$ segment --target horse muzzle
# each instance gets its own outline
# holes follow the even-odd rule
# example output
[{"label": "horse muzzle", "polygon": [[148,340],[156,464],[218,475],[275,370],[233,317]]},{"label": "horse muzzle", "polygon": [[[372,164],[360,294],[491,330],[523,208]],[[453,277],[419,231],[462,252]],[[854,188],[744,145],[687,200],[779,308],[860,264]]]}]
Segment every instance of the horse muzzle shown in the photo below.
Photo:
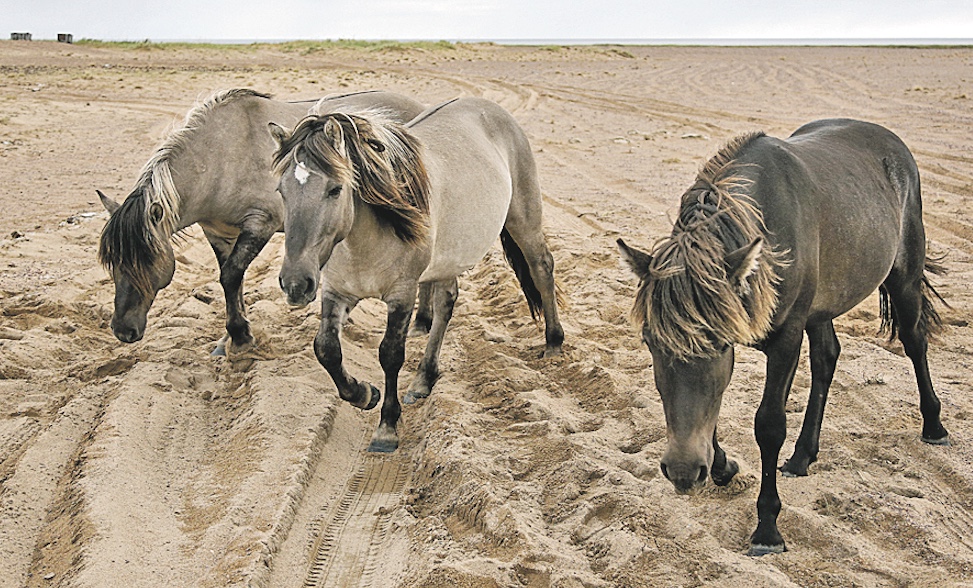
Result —
[{"label": "horse muzzle", "polygon": [[663,462],[661,466],[662,473],[673,485],[678,494],[687,494],[691,493],[705,483],[708,473],[708,468],[702,464],[697,465],[693,464],[681,464],[670,466]]},{"label": "horse muzzle", "polygon": [[287,302],[292,307],[303,307],[315,300],[317,293],[317,280],[314,275],[307,272],[294,272],[286,271],[286,267],[280,271],[279,283],[282,290],[285,294]]},{"label": "horse muzzle", "polygon": [[126,343],[133,343],[142,339],[144,335],[144,326],[126,324],[113,318],[111,324],[111,328],[114,335],[119,341]]}]

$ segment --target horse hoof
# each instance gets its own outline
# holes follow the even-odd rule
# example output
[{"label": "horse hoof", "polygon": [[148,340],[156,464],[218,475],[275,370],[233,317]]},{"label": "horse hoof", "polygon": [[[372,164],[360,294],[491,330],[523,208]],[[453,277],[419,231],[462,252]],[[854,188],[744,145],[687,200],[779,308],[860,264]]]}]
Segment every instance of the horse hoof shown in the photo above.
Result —
[{"label": "horse hoof", "polygon": [[214,349],[210,355],[214,357],[224,357],[227,355],[226,350],[227,335],[218,340]]},{"label": "horse hoof", "polygon": [[366,450],[371,453],[392,453],[396,451],[398,446],[398,441],[395,439],[373,439]]},{"label": "horse hoof", "polygon": [[726,486],[731,482],[737,473],[739,473],[739,466],[736,461],[731,460],[727,460],[727,464],[722,473],[718,473],[715,471],[711,474],[714,484],[721,487]]},{"label": "horse hoof", "polygon": [[369,385],[371,392],[371,396],[369,401],[367,405],[362,410],[370,410],[376,407],[379,402],[381,398],[381,392],[375,386]]},{"label": "horse hoof", "polygon": [[952,446],[948,434],[938,439],[933,439],[922,437],[922,441],[926,443],[931,445],[944,446]]},{"label": "horse hoof", "polygon": [[779,554],[787,551],[786,547],[783,543],[776,545],[771,545],[753,544],[752,543],[746,555],[753,557],[759,557],[770,554]]},{"label": "horse hoof", "polygon": [[395,428],[385,423],[381,423],[374,435],[367,449],[368,452],[377,453],[393,453],[397,448],[399,443]]},{"label": "horse hoof", "polygon": [[430,394],[428,391],[422,392],[410,390],[403,397],[401,403],[404,405],[410,405],[414,404],[420,400],[428,397]]},{"label": "horse hoof", "polygon": [[808,477],[807,467],[801,468],[791,464],[791,460],[787,460],[779,469],[783,477],[787,478]]}]

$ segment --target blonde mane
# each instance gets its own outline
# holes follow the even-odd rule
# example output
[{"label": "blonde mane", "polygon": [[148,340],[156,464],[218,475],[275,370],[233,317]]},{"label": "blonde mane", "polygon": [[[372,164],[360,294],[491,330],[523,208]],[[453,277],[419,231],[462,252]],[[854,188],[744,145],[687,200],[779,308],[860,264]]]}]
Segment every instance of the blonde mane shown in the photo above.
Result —
[{"label": "blonde mane", "polygon": [[110,271],[118,267],[141,294],[147,295],[152,293],[150,278],[154,269],[167,262],[167,242],[178,235],[177,230],[179,219],[180,197],[173,181],[170,166],[171,159],[184,148],[212,110],[222,105],[244,97],[270,98],[271,96],[247,89],[230,89],[215,93],[189,111],[182,126],[170,132],[143,167],[135,186],[130,194],[111,217],[102,232],[99,248],[99,260]]},{"label": "blonde mane", "polygon": [[734,158],[747,144],[765,134],[757,132],[740,136],[731,141],[703,166],[693,186],[683,195],[678,218],[671,235],[654,244],[648,277],[640,285],[632,315],[633,320],[642,326],[652,345],[666,350],[677,358],[711,356],[731,344],[753,344],[763,339],[771,329],[773,316],[777,306],[778,269],[787,264],[787,251],[775,251],[765,244],[755,270],[740,289],[727,278],[726,255],[758,239],[767,237],[761,211],[747,192],[752,182],[734,173],[739,167]]}]

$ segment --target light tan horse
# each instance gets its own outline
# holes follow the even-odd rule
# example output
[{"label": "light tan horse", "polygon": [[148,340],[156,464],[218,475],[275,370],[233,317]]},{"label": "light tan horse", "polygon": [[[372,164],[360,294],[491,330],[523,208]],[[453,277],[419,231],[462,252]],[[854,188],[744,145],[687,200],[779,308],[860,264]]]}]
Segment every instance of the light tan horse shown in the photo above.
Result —
[{"label": "light tan horse", "polygon": [[404,402],[427,396],[439,375],[438,356],[457,295],[457,276],[479,262],[498,237],[525,293],[532,313],[542,309],[546,325],[545,357],[560,354],[563,335],[557,312],[552,257],[542,232],[541,195],[530,143],[511,115],[493,102],[465,97],[434,107],[404,126],[375,113],[315,111],[291,132],[271,125],[279,146],[275,162],[285,207],[285,255],[279,279],[290,304],[305,305],[314,300],[322,267],[322,324],[313,344],[318,359],[332,377],[341,397],[359,408],[372,409],[382,396],[378,389],[347,374],[342,364],[340,329],[345,316],[364,297],[380,298],[388,304],[388,325],[378,353],[385,376],[385,393],[380,424],[368,450],[390,452],[398,447],[396,428],[401,411],[397,380],[405,356],[405,339],[419,284],[432,285],[433,320],[425,353]]}]

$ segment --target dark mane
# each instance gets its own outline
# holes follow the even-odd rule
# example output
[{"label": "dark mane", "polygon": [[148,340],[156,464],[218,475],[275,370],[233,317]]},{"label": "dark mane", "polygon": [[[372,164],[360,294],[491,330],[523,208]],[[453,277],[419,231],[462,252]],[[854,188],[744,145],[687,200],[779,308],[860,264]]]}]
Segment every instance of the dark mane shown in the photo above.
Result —
[{"label": "dark mane", "polygon": [[[182,150],[213,109],[245,97],[270,98],[270,95],[247,89],[230,89],[213,94],[188,112],[183,126],[171,132],[144,166],[133,190],[112,216],[102,231],[98,255],[100,263],[110,271],[117,269],[123,273],[143,296],[152,294],[151,276],[153,268],[167,261],[166,241],[175,236],[178,225],[180,198],[172,179],[170,163],[175,154]],[[160,216],[155,221],[149,216],[153,208]]]},{"label": "dark mane", "polygon": [[[389,225],[401,240],[411,243],[419,243],[425,240],[427,232],[428,201],[430,189],[428,175],[422,159],[418,140],[401,125],[390,120],[378,112],[358,112],[354,114],[337,112],[319,115],[311,115],[303,119],[283,141],[274,158],[274,170],[280,175],[291,159],[300,156],[322,172],[334,178],[340,183],[352,186],[356,196],[373,207],[379,219]],[[346,152],[341,154],[335,147],[335,140],[325,132],[326,125],[332,121],[338,125]],[[385,148],[380,150],[372,145],[377,141]]]},{"label": "dark mane", "polygon": [[747,193],[751,182],[733,173],[739,167],[734,159],[743,147],[765,134],[756,132],[740,136],[731,141],[703,166],[693,186],[682,196],[680,210],[671,235],[657,242],[653,248],[648,277],[640,284],[633,312],[633,320],[645,328],[654,344],[681,358],[712,355],[727,344],[750,344],[760,341],[769,332],[777,301],[778,268],[786,264],[786,252],[775,251],[765,245],[756,268],[741,291],[728,281],[725,263],[726,255],[765,235],[762,213]]}]

